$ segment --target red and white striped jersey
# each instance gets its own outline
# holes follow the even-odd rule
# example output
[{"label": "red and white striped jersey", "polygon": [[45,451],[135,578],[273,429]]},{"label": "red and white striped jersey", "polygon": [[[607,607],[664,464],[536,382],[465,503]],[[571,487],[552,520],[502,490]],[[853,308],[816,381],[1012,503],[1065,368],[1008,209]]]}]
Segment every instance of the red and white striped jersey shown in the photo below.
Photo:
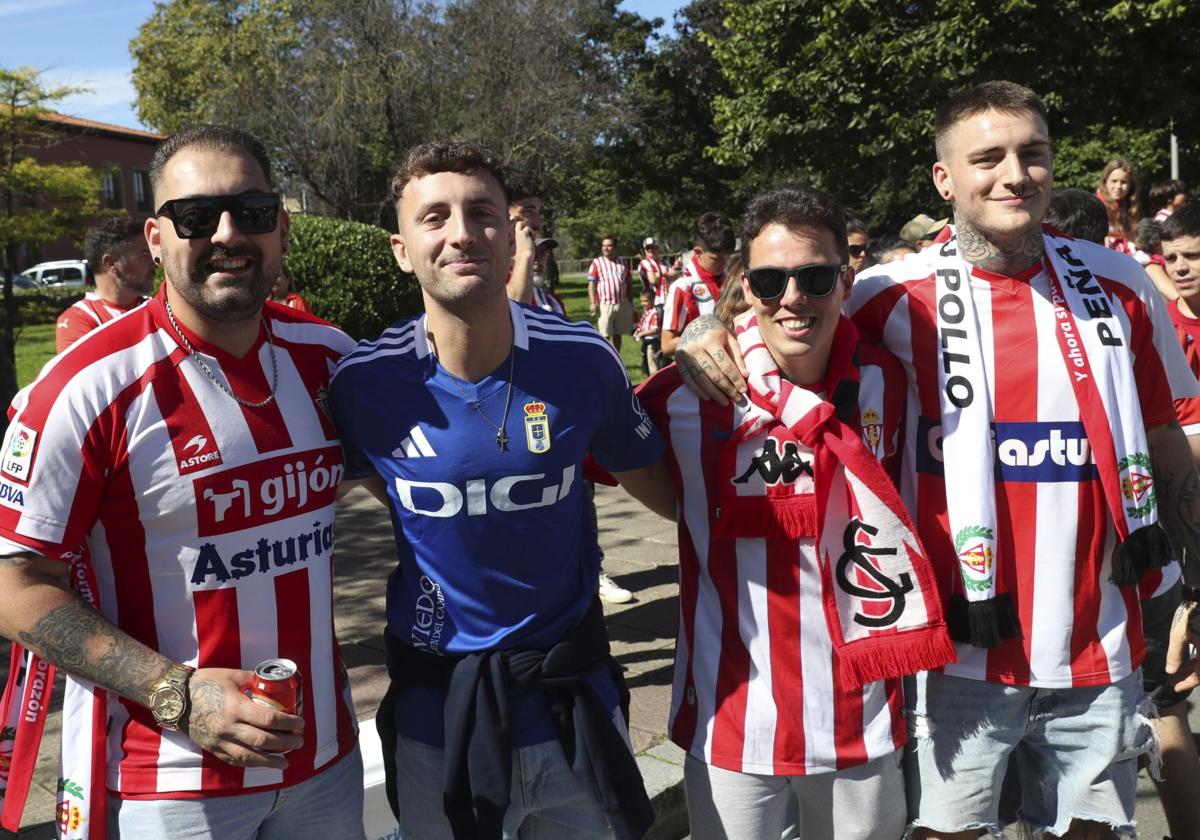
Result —
[{"label": "red and white striped jersey", "polygon": [[647,256],[640,261],[637,270],[644,288],[652,289],[655,295],[654,300],[655,305],[662,305],[665,300],[668,286],[667,279],[670,272],[670,265],[660,259]]},{"label": "red and white striped jersey", "polygon": [[[1200,339],[1200,320],[1184,314],[1179,307],[1179,301],[1172,301],[1167,305],[1171,320],[1193,376],[1200,379],[1200,348],[1197,344]],[[1188,397],[1176,400],[1175,405],[1178,419],[1186,435],[1200,435],[1200,397]]]},{"label": "red and white striped jersey", "polygon": [[[1108,581],[1116,538],[1059,343],[1047,274],[1039,265],[1011,278],[974,269],[969,284],[980,323],[984,372],[992,406],[996,451],[997,591],[1010,593],[1021,627],[1021,636],[987,650],[958,644],[958,663],[946,666],[945,673],[1007,684],[1054,688],[1109,684],[1129,674],[1141,663],[1144,653],[1137,588],[1119,589]],[[865,274],[856,280],[847,309],[866,340],[881,341],[903,364],[910,383],[901,491],[937,571],[943,596],[964,591],[947,517],[945,471],[953,468],[942,460],[935,279],[928,259],[917,254]],[[1071,245],[1100,283],[1132,349],[1144,424],[1150,428],[1174,419],[1172,394],[1196,393],[1162,302],[1143,271],[1131,258],[1077,239]]]},{"label": "red and white striped jersey", "polygon": [[[682,384],[676,367],[670,365],[639,388],[638,398],[667,441],[667,459],[679,500],[680,608],[669,730],[671,739],[693,757],[724,769],[766,775],[808,775],[848,768],[893,752],[905,743],[900,679],[892,679],[849,690],[836,683],[832,645],[822,598],[821,570],[814,539],[786,540],[712,539],[719,495],[712,482],[730,480],[719,465],[725,441],[744,421],[751,406],[704,404]],[[898,363],[885,352],[863,345],[859,410],[864,444],[889,467],[898,459],[906,380]],[[757,486],[747,492],[762,494],[764,485],[793,485],[795,492],[812,493],[812,450],[789,440],[781,454],[770,427],[738,444],[735,471]]]},{"label": "red and white striped jersey", "polygon": [[146,707],[109,695],[107,738],[107,786],[120,794],[172,796],[294,785],[353,749],[356,725],[346,676],[334,634],[332,589],[334,493],[344,470],[339,438],[322,405],[330,369],[355,343],[339,329],[292,309],[268,303],[264,309],[274,348],[262,336],[241,360],[187,332],[186,336],[215,377],[248,402],[268,397],[277,364],[275,400],[260,409],[241,408],[187,353],[167,319],[162,293],[137,311],[97,329],[48,364],[36,382],[14,400],[15,413],[0,455],[0,540],[64,562],[76,560],[92,565],[102,613],[118,627],[167,657],[195,667],[253,668],[263,660],[280,656],[296,661],[303,681],[305,746],[289,754],[287,770],[236,768],[203,751],[180,733],[159,729]]},{"label": "red and white striped jersey", "polygon": [[707,272],[696,263],[695,255],[685,260],[683,274],[669,285],[664,306],[664,319],[663,328],[679,335],[688,323],[701,315],[712,314],[719,296],[724,278]]},{"label": "red and white striped jersey", "polygon": [[654,305],[644,310],[635,328],[635,334],[653,334],[653,336],[646,335],[643,337],[652,337],[657,338],[660,331],[660,320],[658,308]]},{"label": "red and white striped jersey", "polygon": [[614,260],[604,256],[594,258],[589,268],[587,276],[589,282],[595,283],[598,301],[603,304],[617,304],[628,299],[631,276],[628,266],[622,260]]},{"label": "red and white striped jersey", "polygon": [[141,305],[145,300],[140,300],[132,306],[124,308],[103,299],[95,291],[88,291],[82,300],[78,301],[61,313],[56,322],[56,352],[60,353],[84,335],[99,326]]}]

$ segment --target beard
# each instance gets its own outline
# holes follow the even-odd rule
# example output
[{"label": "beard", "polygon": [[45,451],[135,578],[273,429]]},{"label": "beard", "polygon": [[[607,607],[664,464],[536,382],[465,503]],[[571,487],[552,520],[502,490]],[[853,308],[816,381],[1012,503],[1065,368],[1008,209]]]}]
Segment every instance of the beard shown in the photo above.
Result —
[{"label": "beard", "polygon": [[[264,265],[261,250],[249,243],[236,249],[212,248],[198,255],[188,264],[188,253],[175,255],[163,245],[163,259],[167,277],[176,293],[200,316],[208,320],[220,322],[238,322],[258,318],[279,272],[279,264]],[[211,265],[212,260],[225,260],[245,258],[250,260],[250,266],[235,279],[216,280],[210,276],[217,272]]]}]

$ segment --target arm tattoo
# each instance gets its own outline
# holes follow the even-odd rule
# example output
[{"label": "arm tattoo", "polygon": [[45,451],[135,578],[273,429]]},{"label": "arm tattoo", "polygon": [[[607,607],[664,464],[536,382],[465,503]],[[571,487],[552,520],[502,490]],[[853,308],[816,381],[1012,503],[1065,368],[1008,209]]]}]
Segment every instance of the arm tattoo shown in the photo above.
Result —
[{"label": "arm tattoo", "polygon": [[1044,253],[1044,245],[1040,226],[1035,226],[1014,243],[1003,246],[992,243],[968,222],[955,215],[955,233],[960,254],[968,263],[993,272],[1011,276],[1020,273],[1040,260]]},{"label": "arm tattoo", "polygon": [[684,348],[702,335],[717,330],[728,332],[726,325],[712,314],[700,316],[687,324],[679,340],[678,349]]},{"label": "arm tattoo", "polygon": [[75,675],[95,682],[143,705],[148,704],[151,686],[164,675],[171,663],[167,659],[113,626],[97,611],[73,595],[70,601],[46,612],[27,630],[19,633],[21,643],[49,661]]},{"label": "arm tattoo", "polygon": [[189,682],[189,693],[191,708],[186,720],[186,734],[196,743],[208,750],[219,741],[219,734],[214,726],[223,719],[224,707],[224,696],[221,686],[212,680],[204,679],[194,679]]},{"label": "arm tattoo", "polygon": [[1185,580],[1195,586],[1200,580],[1200,480],[1178,421],[1172,420],[1166,426],[1172,433],[1169,441],[1180,445],[1156,446],[1151,446],[1151,453],[1161,521],[1177,551],[1184,568]]}]

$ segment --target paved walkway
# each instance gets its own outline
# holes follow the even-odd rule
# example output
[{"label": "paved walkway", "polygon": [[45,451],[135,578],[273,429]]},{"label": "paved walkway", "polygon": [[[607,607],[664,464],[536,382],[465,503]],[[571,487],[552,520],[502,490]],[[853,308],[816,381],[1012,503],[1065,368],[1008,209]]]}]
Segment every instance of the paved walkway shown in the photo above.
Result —
[{"label": "paved walkway", "polygon": [[[615,656],[626,669],[631,693],[631,734],[639,764],[660,816],[650,836],[651,840],[675,840],[687,834],[681,782],[682,751],[666,740],[676,613],[676,531],[674,525],[642,509],[620,490],[598,487],[597,500],[606,571],[638,595],[631,604],[605,607]],[[337,629],[350,676],[357,713],[368,727],[387,685],[381,636],[383,624],[386,577],[394,564],[390,523],[385,511],[364,493],[355,492],[338,505]],[[52,838],[59,714],[52,715],[22,828],[21,838]],[[1157,840],[1167,834],[1165,819],[1144,773],[1137,792],[1140,836]],[[1200,712],[1192,710],[1192,729],[1200,732]],[[0,664],[0,685],[7,676],[7,661]],[[56,704],[61,701],[61,690],[56,693]]]}]

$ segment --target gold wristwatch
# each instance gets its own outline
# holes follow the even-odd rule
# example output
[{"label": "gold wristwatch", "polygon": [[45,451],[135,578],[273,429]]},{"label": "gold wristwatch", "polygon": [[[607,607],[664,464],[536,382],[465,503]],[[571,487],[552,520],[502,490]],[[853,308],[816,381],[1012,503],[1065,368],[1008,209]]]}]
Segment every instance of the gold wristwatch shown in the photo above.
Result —
[{"label": "gold wristwatch", "polygon": [[152,687],[149,706],[157,723],[163,728],[178,731],[190,708],[190,699],[188,689],[188,682],[195,669],[185,665],[173,664],[162,678]]}]

